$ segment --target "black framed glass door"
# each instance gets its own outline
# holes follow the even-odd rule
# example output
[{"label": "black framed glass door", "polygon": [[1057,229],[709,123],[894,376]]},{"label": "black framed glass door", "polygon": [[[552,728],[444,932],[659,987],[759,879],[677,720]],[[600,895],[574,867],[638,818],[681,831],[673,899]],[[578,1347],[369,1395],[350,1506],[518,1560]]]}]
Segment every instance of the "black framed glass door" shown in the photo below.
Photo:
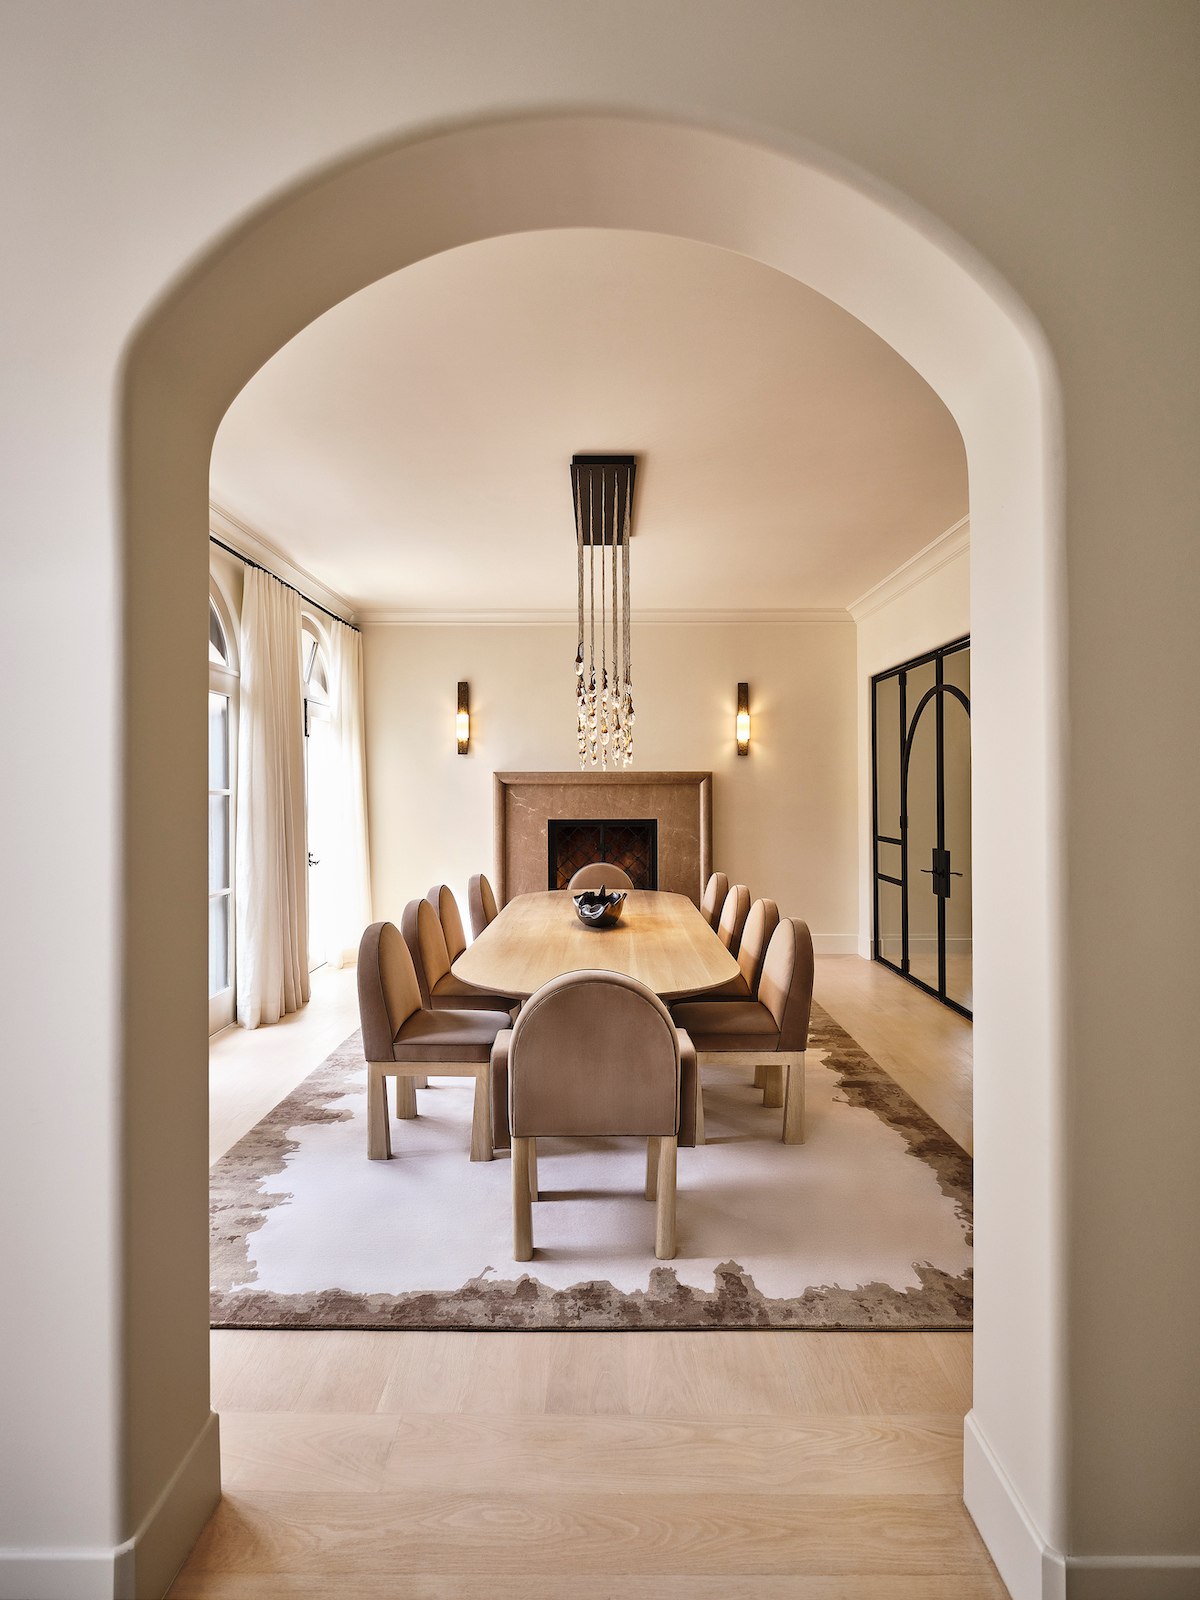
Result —
[{"label": "black framed glass door", "polygon": [[872,677],[874,957],[967,1017],[972,1015],[970,640],[964,638]]}]

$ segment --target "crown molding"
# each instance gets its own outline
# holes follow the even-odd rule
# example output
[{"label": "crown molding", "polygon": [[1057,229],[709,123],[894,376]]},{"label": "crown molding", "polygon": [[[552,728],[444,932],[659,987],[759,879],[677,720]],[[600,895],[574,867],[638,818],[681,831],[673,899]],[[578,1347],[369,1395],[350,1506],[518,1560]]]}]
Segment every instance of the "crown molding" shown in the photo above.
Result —
[{"label": "crown molding", "polygon": [[[552,610],[422,611],[365,609],[359,611],[355,620],[362,626],[577,626],[577,613],[573,610]],[[644,626],[711,626],[848,624],[853,620],[846,609],[808,609],[767,611],[749,610],[637,610],[631,618],[634,629]]]},{"label": "crown molding", "polygon": [[209,504],[209,530],[247,558],[261,566],[283,581],[304,592],[308,597],[349,623],[358,624],[359,620],[354,607],[346,598],[295,562],[263,535],[210,499]]},{"label": "crown molding", "polygon": [[855,624],[890,603],[913,586],[921,582],[969,548],[970,542],[970,520],[969,513],[849,605],[848,611]]}]

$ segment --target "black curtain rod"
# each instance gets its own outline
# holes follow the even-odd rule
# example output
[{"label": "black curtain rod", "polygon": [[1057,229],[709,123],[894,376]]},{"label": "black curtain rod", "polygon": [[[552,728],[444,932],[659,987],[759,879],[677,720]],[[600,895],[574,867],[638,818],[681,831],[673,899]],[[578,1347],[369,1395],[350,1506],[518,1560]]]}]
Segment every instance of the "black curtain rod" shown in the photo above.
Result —
[{"label": "black curtain rod", "polygon": [[241,552],[225,543],[210,533],[210,543],[215,544],[248,566],[264,571],[297,594],[309,605],[354,631],[361,632],[361,629],[314,601],[295,586],[287,582],[261,564],[247,557]]}]

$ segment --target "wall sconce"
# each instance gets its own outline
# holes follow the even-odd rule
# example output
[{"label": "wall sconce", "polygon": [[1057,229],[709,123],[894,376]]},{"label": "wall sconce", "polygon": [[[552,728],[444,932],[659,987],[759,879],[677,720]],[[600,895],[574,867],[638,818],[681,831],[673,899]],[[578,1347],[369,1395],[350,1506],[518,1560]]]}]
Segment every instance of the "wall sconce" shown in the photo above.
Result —
[{"label": "wall sconce", "polygon": [[748,683],[738,683],[736,729],[737,752],[740,757],[748,754],[750,741],[750,720]]},{"label": "wall sconce", "polygon": [[464,681],[458,683],[456,726],[457,750],[458,755],[465,755],[469,752],[470,732],[469,699],[469,684]]}]

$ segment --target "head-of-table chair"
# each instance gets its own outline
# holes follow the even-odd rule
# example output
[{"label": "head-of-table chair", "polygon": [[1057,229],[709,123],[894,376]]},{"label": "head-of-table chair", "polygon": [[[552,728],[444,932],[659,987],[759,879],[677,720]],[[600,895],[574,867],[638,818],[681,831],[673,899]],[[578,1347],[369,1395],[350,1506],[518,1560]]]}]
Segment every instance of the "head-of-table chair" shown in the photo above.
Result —
[{"label": "head-of-table chair", "polygon": [[[696,1050],[698,1066],[725,1064],[765,1068],[764,1107],[784,1108],[783,1142],[804,1143],[804,1074],[813,989],[814,963],[812,940],[806,923],[797,919],[781,919],[770,940],[760,975],[757,999],[738,1001],[691,1001],[677,1004],[671,1012],[677,1027],[686,1030]],[[703,1143],[702,1122],[696,1140]]]},{"label": "head-of-table chair", "polygon": [[569,881],[567,892],[574,895],[590,890],[597,890],[603,887],[610,892],[616,890],[631,890],[636,887],[628,874],[615,864],[596,862],[580,868]]},{"label": "head-of-table chair", "polygon": [[647,1139],[647,1199],[657,1199],[655,1256],[671,1260],[676,1252],[675,1180],[677,1147],[694,1144],[699,1089],[694,1050],[659,998],[637,979],[610,971],[586,970],[562,974],[542,986],[525,1004],[513,1029],[498,1035],[493,1052],[493,1140],[498,1149],[511,1144],[513,1163],[514,1260],[530,1260],[533,1248],[531,1200],[537,1197],[536,1140],[542,1136],[634,1137]]},{"label": "head-of-table chair", "polygon": [[368,1159],[389,1160],[392,1154],[386,1078],[396,1077],[396,1115],[403,1120],[417,1116],[414,1084],[430,1073],[440,1076],[468,1076],[476,1079],[471,1144],[471,1160],[492,1160],[490,1097],[491,1058],[496,1036],[506,1028],[507,1018],[498,1011],[424,1009],[413,961],[401,932],[389,921],[369,925],[359,945],[357,980],[363,1043],[368,1069]]},{"label": "head-of-table chair", "polygon": [[498,908],[493,891],[487,878],[482,874],[476,874],[469,879],[468,890],[468,904],[473,938],[478,938],[483,931],[498,915]]}]

